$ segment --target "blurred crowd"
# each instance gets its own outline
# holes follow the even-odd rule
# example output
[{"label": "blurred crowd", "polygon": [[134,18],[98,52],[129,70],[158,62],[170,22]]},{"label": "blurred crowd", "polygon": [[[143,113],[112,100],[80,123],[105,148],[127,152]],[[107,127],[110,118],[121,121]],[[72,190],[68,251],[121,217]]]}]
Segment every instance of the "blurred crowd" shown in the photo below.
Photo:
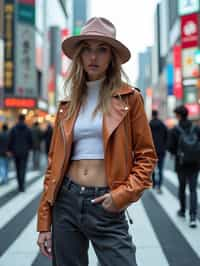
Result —
[{"label": "blurred crowd", "polygon": [[50,122],[47,122],[42,128],[38,122],[34,122],[30,128],[26,123],[26,118],[24,114],[19,114],[17,123],[12,127],[10,129],[6,123],[3,124],[0,133],[0,184],[4,185],[8,184],[9,180],[8,175],[9,166],[12,159],[15,166],[16,172],[16,176],[18,184],[18,188],[20,192],[25,192],[25,178],[27,167],[28,160],[31,152],[32,164],[33,170],[41,170],[41,154],[48,154],[52,133],[52,126]]},{"label": "blurred crowd", "polygon": [[189,203],[190,227],[196,227],[197,225],[196,221],[198,209],[197,191],[199,168],[200,170],[200,127],[188,119],[188,109],[183,105],[175,107],[174,112],[178,123],[172,128],[168,129],[159,117],[158,110],[152,110],[152,119],[150,122],[150,126],[158,159],[157,167],[152,176],[153,186],[157,193],[162,194],[164,160],[166,156],[166,152],[169,152],[174,163],[175,168],[174,169],[177,174],[178,182],[178,194],[180,207],[177,211],[177,215],[182,218],[185,218],[186,210],[186,186],[189,186],[190,197]]}]

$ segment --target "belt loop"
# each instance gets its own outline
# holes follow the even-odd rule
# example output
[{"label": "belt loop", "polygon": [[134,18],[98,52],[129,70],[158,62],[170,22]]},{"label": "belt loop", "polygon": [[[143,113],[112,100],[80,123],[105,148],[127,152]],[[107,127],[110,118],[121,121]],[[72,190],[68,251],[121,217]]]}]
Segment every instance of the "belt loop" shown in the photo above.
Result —
[{"label": "belt loop", "polygon": [[67,176],[66,179],[67,177],[67,182],[66,186],[68,190],[70,189],[72,182]]}]

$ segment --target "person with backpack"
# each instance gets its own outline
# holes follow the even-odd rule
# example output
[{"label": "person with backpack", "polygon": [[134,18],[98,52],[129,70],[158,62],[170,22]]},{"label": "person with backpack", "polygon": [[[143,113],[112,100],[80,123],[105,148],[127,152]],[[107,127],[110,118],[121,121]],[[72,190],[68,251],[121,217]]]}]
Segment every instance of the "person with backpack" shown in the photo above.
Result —
[{"label": "person with backpack", "polygon": [[32,148],[33,144],[31,131],[27,125],[25,123],[25,115],[21,114],[20,114],[18,118],[18,121],[16,125],[11,129],[9,143],[8,147],[14,158],[16,168],[17,178],[19,190],[20,192],[24,192],[25,190],[25,177],[28,158],[29,153]]},{"label": "person with backpack", "polygon": [[158,158],[157,166],[158,170],[158,178],[155,177],[155,171],[153,172],[152,177],[153,184],[153,188],[156,188],[158,193],[162,193],[161,186],[162,188],[163,178],[163,170],[164,162],[166,151],[167,142],[168,134],[168,130],[164,123],[159,119],[157,110],[152,110],[152,118],[150,122],[150,126],[154,143],[156,150],[156,151]]},{"label": "person with backpack", "polygon": [[190,208],[189,212],[190,216],[190,220],[189,227],[196,227],[197,205],[197,183],[200,159],[200,130],[198,126],[194,125],[188,118],[188,112],[187,108],[183,105],[175,107],[174,112],[178,121],[178,125],[173,128],[169,134],[168,149],[171,154],[175,155],[175,171],[177,172],[179,183],[179,194],[180,208],[177,213],[179,217],[185,217],[186,205],[186,198],[185,191],[187,182],[189,184],[190,196]]}]

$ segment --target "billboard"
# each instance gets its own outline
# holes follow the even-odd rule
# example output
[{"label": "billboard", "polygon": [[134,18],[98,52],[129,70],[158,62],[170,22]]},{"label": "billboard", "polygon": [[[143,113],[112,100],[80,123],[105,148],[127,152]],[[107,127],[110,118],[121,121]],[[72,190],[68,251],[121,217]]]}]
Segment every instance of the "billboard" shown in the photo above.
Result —
[{"label": "billboard", "polygon": [[182,72],[183,78],[196,78],[199,74],[199,69],[198,65],[195,61],[195,56],[196,48],[187,48],[182,50]]},{"label": "billboard", "polygon": [[182,48],[185,48],[194,47],[198,46],[199,40],[198,31],[199,25],[198,20],[199,22],[198,14],[189,14],[191,15],[182,16],[181,19],[181,40]]},{"label": "billboard", "polygon": [[14,53],[15,47],[14,48],[15,40],[14,42],[15,27],[14,29],[15,22],[14,24],[15,17],[14,10],[15,12],[14,1],[15,0],[5,0],[4,3],[4,75],[4,93],[7,94],[12,94],[14,91],[14,75],[15,71],[14,66]]},{"label": "billboard", "polygon": [[0,88],[3,88],[3,72],[4,58],[4,45],[3,45],[4,43],[2,39],[0,39]]},{"label": "billboard", "polygon": [[35,31],[33,27],[31,25],[18,23],[17,27],[16,38],[16,81],[15,92],[16,96],[25,97],[37,97],[38,95],[38,91],[36,85],[37,79],[36,75],[35,56]]},{"label": "billboard", "polygon": [[198,12],[200,9],[200,1],[198,0],[179,0],[178,7],[178,12],[180,16],[193,13]]},{"label": "billboard", "polygon": [[173,90],[174,74],[174,68],[172,64],[167,64],[166,69],[167,86],[167,91],[168,93],[166,94],[170,95],[173,95]]},{"label": "billboard", "polygon": [[199,105],[198,103],[194,103],[192,104],[185,104],[185,105],[189,112],[189,117],[192,118],[198,118],[200,109],[199,110]]},{"label": "billboard", "polygon": [[0,0],[0,39],[3,35],[3,0]]},{"label": "billboard", "polygon": [[0,39],[0,108],[3,108],[3,71],[4,61],[3,63],[4,59],[4,50],[3,41],[4,40]]},{"label": "billboard", "polygon": [[178,99],[182,99],[183,97],[182,77],[181,62],[181,46],[179,45],[175,45],[173,48],[173,56],[174,74],[173,91],[174,96]]}]

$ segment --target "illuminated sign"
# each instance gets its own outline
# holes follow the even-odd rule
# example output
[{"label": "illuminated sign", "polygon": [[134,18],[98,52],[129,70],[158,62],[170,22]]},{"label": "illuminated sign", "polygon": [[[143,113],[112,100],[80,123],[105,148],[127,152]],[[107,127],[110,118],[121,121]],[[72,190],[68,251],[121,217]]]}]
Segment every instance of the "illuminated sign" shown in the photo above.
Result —
[{"label": "illuminated sign", "polygon": [[198,0],[179,0],[179,6],[178,4],[179,14],[181,16],[187,14],[189,14],[197,12],[200,10],[200,1]]},{"label": "illuminated sign", "polygon": [[12,93],[14,90],[14,1],[8,0],[4,2],[4,83],[5,93]]},{"label": "illuminated sign", "polygon": [[37,80],[36,74],[35,55],[35,31],[33,27],[31,25],[27,24],[18,23],[17,27],[16,38],[16,46],[15,61],[16,65],[15,72],[15,96],[27,98],[35,98],[38,96],[38,92],[36,84]]},{"label": "illuminated sign", "polygon": [[0,39],[3,35],[3,0],[0,0]]},{"label": "illuminated sign", "polygon": [[33,5],[35,4],[35,0],[18,0],[19,4],[20,3],[26,4]]},{"label": "illuminated sign", "polygon": [[198,46],[198,38],[199,40],[198,33],[198,14],[189,14],[191,15],[182,16],[181,19],[181,42],[182,48],[187,48],[194,47]]},{"label": "illuminated sign", "polygon": [[17,11],[17,16],[18,20],[24,23],[30,24],[33,25],[35,24],[35,0],[18,0]]},{"label": "illuminated sign", "polygon": [[182,72],[183,78],[194,78],[199,76],[199,67],[197,63],[195,61],[195,56],[196,48],[194,47],[195,48],[191,48],[183,49],[182,52]]},{"label": "illuminated sign", "polygon": [[36,101],[35,99],[19,98],[5,98],[4,101],[4,105],[5,107],[20,108],[35,108],[36,106]]},{"label": "illuminated sign", "polygon": [[198,117],[199,113],[199,104],[198,103],[194,103],[192,104],[185,104],[185,105],[189,112],[189,117]]},{"label": "illuminated sign", "polygon": [[183,97],[183,93],[182,78],[181,61],[181,46],[179,45],[175,45],[173,49],[173,60],[174,72],[173,91],[173,95],[178,99],[182,99]]},{"label": "illuminated sign", "polygon": [[0,56],[1,54],[0,59],[0,88],[3,88],[3,72],[4,58],[4,45],[3,40],[0,39]]}]

